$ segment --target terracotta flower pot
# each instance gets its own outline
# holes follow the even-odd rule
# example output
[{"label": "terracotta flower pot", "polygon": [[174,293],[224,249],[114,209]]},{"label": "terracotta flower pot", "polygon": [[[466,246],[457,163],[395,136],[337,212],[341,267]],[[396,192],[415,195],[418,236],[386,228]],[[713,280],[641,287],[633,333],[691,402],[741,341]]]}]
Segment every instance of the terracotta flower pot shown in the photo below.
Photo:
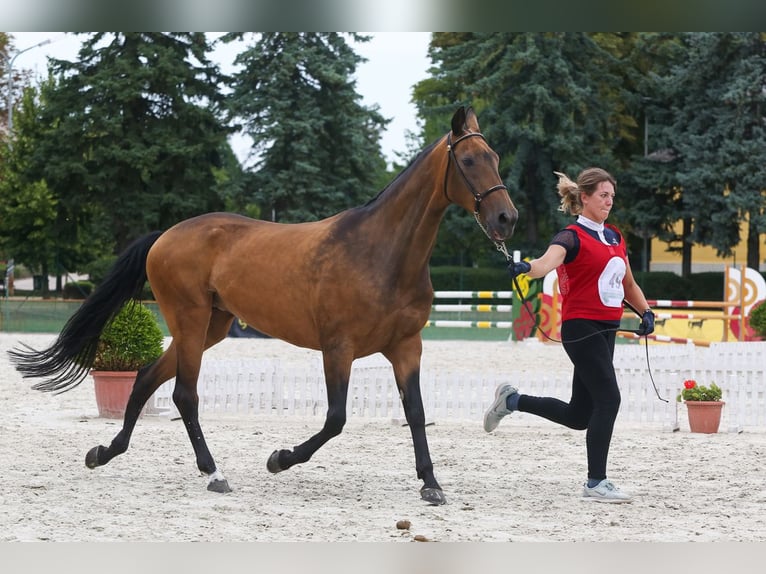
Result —
[{"label": "terracotta flower pot", "polygon": [[712,434],[718,432],[721,416],[722,408],[725,403],[722,401],[686,401],[688,418],[691,432],[704,433]]},{"label": "terracotta flower pot", "polygon": [[124,418],[125,409],[137,375],[137,371],[90,371],[94,381],[95,393],[99,416],[105,418]]}]

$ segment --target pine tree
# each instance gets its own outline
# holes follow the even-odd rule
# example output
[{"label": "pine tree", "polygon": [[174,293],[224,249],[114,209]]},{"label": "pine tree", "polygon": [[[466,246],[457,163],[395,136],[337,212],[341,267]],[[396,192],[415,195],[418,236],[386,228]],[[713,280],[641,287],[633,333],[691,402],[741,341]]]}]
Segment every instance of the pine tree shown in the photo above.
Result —
[{"label": "pine tree", "polygon": [[[377,106],[368,108],[360,104],[361,97],[355,90],[354,72],[360,60],[339,33],[263,33],[238,56],[235,62],[243,67],[233,77],[229,108],[253,142],[252,154],[255,160],[246,187],[250,202],[258,204],[263,218],[286,222],[295,222],[319,219],[368,200],[378,192],[374,187],[385,167],[379,143],[380,132],[388,122],[378,113]],[[228,35],[228,41],[242,36]],[[352,35],[359,42],[365,38]]]},{"label": "pine tree", "polygon": [[695,243],[713,246],[720,256],[729,256],[734,246],[740,242],[740,221],[749,220],[748,266],[759,268],[759,234],[766,229],[763,212],[764,164],[766,160],[763,125],[766,77],[766,44],[762,33],[688,33],[679,35],[679,57],[675,64],[661,79],[661,88],[670,111],[665,132],[676,160],[673,166],[677,174],[679,207],[676,218],[683,220],[683,230],[678,238],[682,243],[682,275],[687,276],[691,271],[691,248]]},{"label": "pine tree", "polygon": [[619,72],[619,61],[605,43],[604,36],[582,33],[479,33],[469,34],[434,35],[433,43],[439,47],[431,51],[435,76],[419,85],[415,92],[425,113],[442,113],[451,98],[474,106],[479,112],[484,134],[501,157],[501,173],[520,212],[517,239],[527,247],[539,248],[564,221],[557,212],[558,202],[553,171],[564,171],[574,178],[581,169],[593,165],[609,168],[614,162],[614,150],[626,135],[626,127],[632,120],[623,108],[622,77]]},{"label": "pine tree", "polygon": [[202,33],[93,33],[83,43],[76,62],[52,60],[51,71],[56,81],[45,88],[42,93],[43,107],[40,120],[49,130],[37,149],[38,167],[63,208],[73,214],[81,213],[82,206],[99,211],[105,227],[115,239],[115,250],[119,251],[136,236],[153,229],[162,229],[191,216],[220,208],[224,204],[216,192],[217,181],[213,170],[221,165],[221,150],[225,148],[228,130],[221,121],[219,71],[208,59],[209,44]]}]

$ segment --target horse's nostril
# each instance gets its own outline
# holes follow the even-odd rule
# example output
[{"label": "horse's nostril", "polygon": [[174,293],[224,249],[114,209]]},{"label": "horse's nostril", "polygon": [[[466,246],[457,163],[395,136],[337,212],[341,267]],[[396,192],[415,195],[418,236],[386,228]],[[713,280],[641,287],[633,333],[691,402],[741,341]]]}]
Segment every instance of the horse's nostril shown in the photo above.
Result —
[{"label": "horse's nostril", "polygon": [[502,212],[499,216],[499,220],[501,224],[515,225],[518,219],[518,212],[514,210],[514,211],[510,213]]}]

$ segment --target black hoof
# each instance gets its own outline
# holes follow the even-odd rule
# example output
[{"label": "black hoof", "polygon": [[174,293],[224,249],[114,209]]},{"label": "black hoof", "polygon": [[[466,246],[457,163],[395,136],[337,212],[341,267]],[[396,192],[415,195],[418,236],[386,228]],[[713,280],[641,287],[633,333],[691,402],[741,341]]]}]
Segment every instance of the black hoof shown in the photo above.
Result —
[{"label": "black hoof", "polygon": [[85,462],[87,468],[93,469],[101,465],[98,459],[99,452],[105,448],[102,446],[93,447],[86,455]]},{"label": "black hoof", "polygon": [[269,457],[267,461],[267,469],[272,473],[277,473],[283,470],[279,463],[279,451],[275,450]]},{"label": "black hoof", "polygon": [[225,480],[214,480],[208,483],[207,490],[213,492],[220,493],[224,494],[232,491],[229,486],[228,481],[224,479]]},{"label": "black hoof", "polygon": [[429,488],[423,487],[420,491],[422,499],[432,505],[442,505],[447,503],[446,498],[442,490],[438,488]]}]

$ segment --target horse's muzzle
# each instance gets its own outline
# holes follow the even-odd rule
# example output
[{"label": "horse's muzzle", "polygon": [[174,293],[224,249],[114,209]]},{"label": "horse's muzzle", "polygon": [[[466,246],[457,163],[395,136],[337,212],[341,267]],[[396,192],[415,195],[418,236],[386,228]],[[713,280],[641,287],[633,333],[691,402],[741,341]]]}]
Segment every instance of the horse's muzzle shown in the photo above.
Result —
[{"label": "horse's muzzle", "polygon": [[507,211],[502,211],[493,217],[489,217],[487,223],[488,234],[493,241],[504,241],[512,236],[518,219],[518,211],[514,208]]}]

